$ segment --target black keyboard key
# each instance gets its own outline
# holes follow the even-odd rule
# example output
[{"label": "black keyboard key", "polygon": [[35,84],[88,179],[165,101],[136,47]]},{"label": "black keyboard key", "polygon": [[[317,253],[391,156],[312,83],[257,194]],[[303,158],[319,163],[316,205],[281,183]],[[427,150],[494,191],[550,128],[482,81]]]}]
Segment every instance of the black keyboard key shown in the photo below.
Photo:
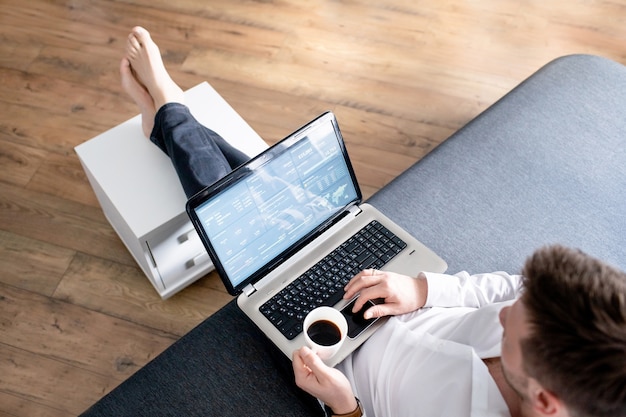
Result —
[{"label": "black keyboard key", "polygon": [[372,254],[370,254],[367,258],[360,263],[360,269],[365,270],[363,269],[373,268],[377,269],[380,268],[371,266],[378,262],[378,258]]}]

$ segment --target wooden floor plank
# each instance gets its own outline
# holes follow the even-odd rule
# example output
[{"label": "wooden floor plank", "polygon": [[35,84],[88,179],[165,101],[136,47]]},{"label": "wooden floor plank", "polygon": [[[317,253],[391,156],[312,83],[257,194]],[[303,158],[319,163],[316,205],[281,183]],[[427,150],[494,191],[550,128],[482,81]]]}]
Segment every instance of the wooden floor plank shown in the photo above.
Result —
[{"label": "wooden floor plank", "polygon": [[55,409],[51,407],[21,396],[0,391],[0,404],[2,404],[2,410],[0,410],[0,417],[22,417],[26,416],[31,417],[74,417],[77,415],[64,410]]},{"label": "wooden floor plank", "polygon": [[46,151],[36,148],[15,143],[5,142],[0,151],[0,178],[4,181],[22,187],[26,186],[31,180],[48,154]]},{"label": "wooden floor plank", "polygon": [[[21,407],[24,416],[30,416],[33,409],[33,414],[42,413],[42,407],[52,410],[54,415],[76,415],[83,411],[93,402],[119,384],[120,381],[109,378],[51,359],[8,346],[0,343],[0,355],[3,359],[0,363],[0,394],[17,397],[16,405]],[[80,387],[91,387],[88,390]],[[2,404],[3,408],[10,404]]]},{"label": "wooden floor plank", "polygon": [[161,330],[179,336],[183,335],[232,299],[225,291],[223,287],[204,285],[193,285],[167,300],[162,300],[138,267],[132,267],[78,253],[53,296],[67,302],[146,326]]},{"label": "wooden floor plank", "polygon": [[0,230],[0,271],[2,271],[0,282],[8,285],[48,296],[52,296],[76,252],[61,247],[25,237],[20,235]]},{"label": "wooden floor plank", "polygon": [[[118,381],[125,379],[172,344],[177,338],[174,334],[158,331],[153,327],[148,327],[83,308],[77,305],[6,286],[2,286],[2,298],[0,302],[0,315],[2,319],[3,331],[0,335],[0,345],[6,345],[33,355],[47,358]],[[120,339],[111,340],[109,335],[114,332]],[[27,311],[22,308],[26,305],[34,306]]]},{"label": "wooden floor plank", "polygon": [[124,262],[129,265],[135,265],[134,261],[107,221],[99,208],[87,206],[45,194],[37,193],[0,183],[0,229],[34,239],[77,251],[81,251],[106,258]]},{"label": "wooden floor plank", "polygon": [[120,109],[133,109],[132,114],[138,113],[125,97],[122,104],[117,108],[111,101],[115,95],[98,92],[95,88],[63,81],[58,79],[51,80],[45,75],[21,72],[0,68],[0,76],[3,81],[0,85],[0,102],[4,110],[0,114],[0,134],[8,140],[51,152],[68,153],[77,145],[105,131],[129,118],[120,114]]},{"label": "wooden floor plank", "polygon": [[100,209],[97,198],[87,179],[87,177],[77,156],[74,152],[64,154],[50,153],[44,159],[26,186],[27,189],[36,192],[48,194],[82,204]]}]

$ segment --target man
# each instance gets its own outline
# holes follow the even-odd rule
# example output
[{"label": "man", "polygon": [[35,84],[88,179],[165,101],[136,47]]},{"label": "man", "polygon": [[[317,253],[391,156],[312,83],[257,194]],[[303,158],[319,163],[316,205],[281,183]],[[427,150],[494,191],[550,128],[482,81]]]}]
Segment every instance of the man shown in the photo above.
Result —
[{"label": "man", "polygon": [[[367,415],[410,416],[475,416],[498,415],[525,416],[615,417],[626,416],[626,274],[611,267],[579,251],[559,246],[541,248],[527,260],[521,278],[502,273],[471,276],[460,274],[453,276],[422,274],[416,279],[375,271],[363,271],[346,286],[346,298],[361,294],[356,310],[368,299],[385,298],[385,304],[370,308],[371,316],[400,315],[389,320],[363,347],[335,369],[328,368],[307,347],[294,352],[293,364],[297,385],[324,402],[335,415],[360,415],[355,397],[359,398]],[[498,309],[503,330],[500,360],[489,357],[493,347],[483,339],[488,337],[489,319]],[[485,364],[506,406],[497,400],[489,389],[489,375],[462,368],[479,368]],[[453,300],[461,311],[456,313],[432,306],[436,304],[450,307]],[[390,349],[382,346],[394,344],[410,344],[407,348]],[[512,290],[518,281],[522,284],[521,291]],[[387,375],[386,369],[391,369],[398,375]],[[502,301],[516,296],[520,298],[506,302]],[[469,357],[463,347],[473,351]],[[500,370],[492,364],[501,362]]]},{"label": "man", "polygon": [[[368,270],[361,272],[346,287],[346,300],[360,293],[355,312],[369,299],[383,298],[385,303],[371,308],[367,314],[374,316],[393,316],[359,349],[334,369],[328,367],[307,347],[294,352],[293,367],[297,385],[326,404],[335,415],[360,415],[359,397],[368,416],[447,416],[528,416],[613,417],[626,416],[626,275],[578,251],[556,246],[541,249],[527,261],[522,277],[499,272],[472,276],[466,273],[448,275],[421,273],[416,279],[387,272]],[[249,158],[194,119],[185,105],[182,91],[169,76],[163,64],[158,47],[145,29],[136,26],[129,35],[125,54],[120,64],[122,86],[140,108],[144,133],[171,158],[186,193],[189,197]]]}]

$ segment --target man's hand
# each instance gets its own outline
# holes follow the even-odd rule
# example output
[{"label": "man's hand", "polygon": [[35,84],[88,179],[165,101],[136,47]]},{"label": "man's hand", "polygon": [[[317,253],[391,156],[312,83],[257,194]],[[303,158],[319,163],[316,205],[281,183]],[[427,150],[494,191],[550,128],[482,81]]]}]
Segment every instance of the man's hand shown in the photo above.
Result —
[{"label": "man's hand", "polygon": [[351,412],[357,408],[357,403],[348,379],[338,370],[327,366],[312,350],[305,346],[293,353],[293,366],[296,384],[300,388],[319,399],[331,408],[335,414],[342,414]]},{"label": "man's hand", "polygon": [[360,292],[360,294],[353,308],[353,312],[359,311],[368,300],[384,299],[384,303],[369,308],[364,314],[365,319],[391,315],[398,315],[414,311],[424,306],[426,302],[428,287],[426,278],[421,275],[416,278],[390,272],[368,269],[359,273],[346,285],[344,299],[350,299]]}]

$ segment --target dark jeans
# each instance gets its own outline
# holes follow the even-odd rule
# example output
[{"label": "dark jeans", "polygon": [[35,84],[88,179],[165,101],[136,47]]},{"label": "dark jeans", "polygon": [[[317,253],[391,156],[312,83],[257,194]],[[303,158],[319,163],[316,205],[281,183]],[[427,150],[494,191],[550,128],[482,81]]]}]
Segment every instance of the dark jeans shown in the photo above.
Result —
[{"label": "dark jeans", "polygon": [[232,146],[218,134],[199,123],[193,116],[185,105],[178,103],[167,103],[158,110],[155,116],[155,123],[149,139],[169,156],[174,166],[187,197],[190,197],[227,174],[240,165],[249,160],[248,156]]}]

